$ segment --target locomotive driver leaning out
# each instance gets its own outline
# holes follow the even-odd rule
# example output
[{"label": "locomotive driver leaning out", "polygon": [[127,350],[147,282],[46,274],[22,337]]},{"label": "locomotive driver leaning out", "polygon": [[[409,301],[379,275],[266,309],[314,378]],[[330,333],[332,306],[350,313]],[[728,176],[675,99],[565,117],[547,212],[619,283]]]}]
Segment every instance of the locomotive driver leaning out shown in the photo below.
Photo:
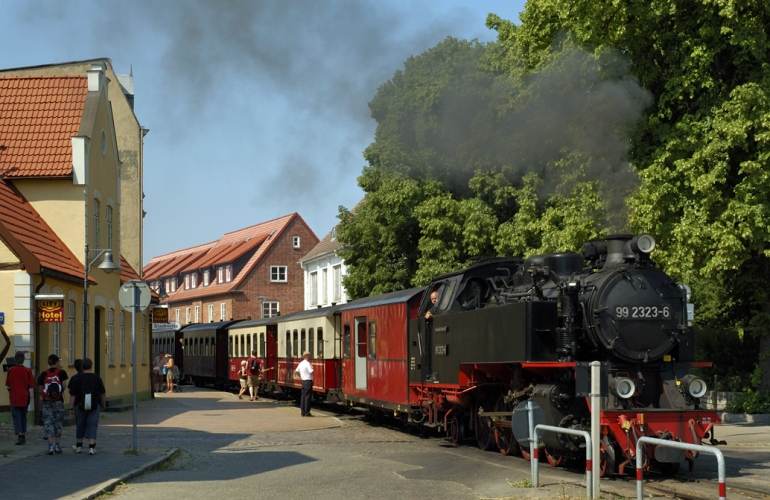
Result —
[{"label": "locomotive driver leaning out", "polygon": [[437,305],[438,297],[438,290],[434,290],[430,295],[431,306],[425,314],[425,320],[431,320],[433,316],[437,310],[438,304]]}]

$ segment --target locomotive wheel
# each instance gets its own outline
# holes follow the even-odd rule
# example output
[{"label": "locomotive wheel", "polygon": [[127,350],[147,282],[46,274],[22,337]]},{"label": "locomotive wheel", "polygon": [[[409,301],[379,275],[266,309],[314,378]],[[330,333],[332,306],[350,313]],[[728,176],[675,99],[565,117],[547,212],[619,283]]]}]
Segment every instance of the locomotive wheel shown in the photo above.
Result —
[{"label": "locomotive wheel", "polygon": [[520,446],[519,450],[523,458],[527,461],[531,461],[530,447],[526,446]]},{"label": "locomotive wheel", "polygon": [[559,467],[564,461],[564,456],[558,452],[551,450],[547,447],[545,447],[544,450],[546,458],[549,464],[553,467]]},{"label": "locomotive wheel", "polygon": [[615,450],[608,437],[607,436],[603,436],[600,442],[600,477],[609,477],[614,474],[616,465],[615,458]]},{"label": "locomotive wheel", "polygon": [[462,419],[458,419],[457,416],[453,416],[449,419],[448,424],[447,433],[453,444],[457,444],[464,439],[465,429],[464,422],[463,424]]},{"label": "locomotive wheel", "polygon": [[514,438],[511,430],[507,429],[495,428],[494,433],[495,441],[502,455],[506,456],[510,454],[515,454],[518,449],[518,444]]},{"label": "locomotive wheel", "polygon": [[[490,451],[495,445],[495,435],[493,429],[484,423],[476,416],[476,437],[480,449],[484,451]],[[488,411],[489,407],[485,404],[477,407],[473,415],[477,415],[478,409],[482,408]]]}]

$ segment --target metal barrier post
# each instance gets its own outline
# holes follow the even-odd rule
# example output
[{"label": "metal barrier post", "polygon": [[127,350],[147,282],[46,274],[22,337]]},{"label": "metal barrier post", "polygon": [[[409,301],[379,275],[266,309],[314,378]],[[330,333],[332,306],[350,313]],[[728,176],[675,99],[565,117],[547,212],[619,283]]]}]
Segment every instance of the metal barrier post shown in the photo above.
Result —
[{"label": "metal barrier post", "polygon": [[[547,431],[551,431],[566,434],[580,436],[584,438],[586,443],[586,486],[587,496],[590,500],[596,498],[593,491],[592,486],[593,475],[592,468],[592,450],[591,437],[589,433],[584,431],[540,424],[535,427],[534,433],[535,441],[539,443],[540,438],[539,433],[540,430]],[[533,454],[532,458],[533,464],[533,483],[534,487],[539,487],[539,465]]]},{"label": "metal barrier post", "polygon": [[699,452],[712,454],[716,456],[718,464],[718,478],[719,500],[725,500],[726,496],[726,492],[725,477],[726,477],[724,456],[720,450],[713,447],[667,440],[643,436],[637,440],[636,459],[637,495],[638,500],[643,499],[643,460],[642,445],[646,443],[674,448],[678,449],[691,450]]},{"label": "metal barrier post", "polygon": [[530,453],[531,469],[533,477],[535,473],[538,460],[538,448],[534,433],[535,426],[534,423],[534,414],[533,416],[534,409],[533,402],[530,398],[527,402],[528,420],[528,426],[530,441]]}]

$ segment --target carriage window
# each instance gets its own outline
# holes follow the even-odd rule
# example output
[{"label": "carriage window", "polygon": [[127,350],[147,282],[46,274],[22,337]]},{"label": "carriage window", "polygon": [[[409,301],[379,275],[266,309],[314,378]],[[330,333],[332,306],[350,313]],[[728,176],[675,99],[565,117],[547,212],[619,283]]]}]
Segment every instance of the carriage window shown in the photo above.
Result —
[{"label": "carriage window", "polygon": [[246,350],[244,354],[244,357],[249,356],[251,356],[252,348],[252,337],[249,333],[246,336]]},{"label": "carriage window", "polygon": [[343,341],[343,350],[345,358],[349,359],[351,355],[351,337],[350,326],[347,322],[344,326]]},{"label": "carriage window", "polygon": [[299,344],[298,339],[299,341],[298,330],[294,329],[296,330],[293,330],[293,348],[292,353],[293,357],[298,357]]},{"label": "carriage window", "polygon": [[191,343],[192,345],[192,349],[191,354],[194,355],[198,355],[198,345],[197,338],[193,338]]},{"label": "carriage window", "polygon": [[320,327],[317,330],[317,342],[318,356],[319,358],[323,358],[324,354],[323,349],[323,329],[324,328]]},{"label": "carriage window", "polygon": [[304,354],[304,353],[307,349],[307,340],[306,333],[305,329],[301,329],[301,334],[300,332],[301,338],[301,342],[300,346],[301,346],[300,352],[300,356]]},{"label": "carriage window", "polygon": [[234,357],[234,344],[233,335],[229,335],[228,338],[228,356],[230,357]]},{"label": "carriage window", "polygon": [[369,359],[376,359],[376,352],[375,348],[376,340],[376,326],[375,321],[369,321]]},{"label": "carriage window", "polygon": [[367,339],[366,324],[365,320],[357,324],[357,334],[356,338],[357,350],[357,358],[367,358]]},{"label": "carriage window", "polygon": [[311,328],[308,331],[308,349],[307,349],[311,354],[311,356],[315,356],[314,349],[314,330],[315,329]]},{"label": "carriage window", "polygon": [[205,341],[204,355],[207,356],[209,355],[209,338],[206,338]]},{"label": "carriage window", "polygon": [[285,356],[290,358],[291,354],[291,333],[288,329],[286,332],[286,351]]},{"label": "carriage window", "polygon": [[252,349],[257,352],[257,356],[259,356],[260,355],[258,349],[259,349],[257,333],[253,333],[250,337],[252,341]]},{"label": "carriage window", "polygon": [[260,343],[259,341],[260,349],[260,356],[262,357],[266,357],[265,335],[264,333],[260,333]]}]

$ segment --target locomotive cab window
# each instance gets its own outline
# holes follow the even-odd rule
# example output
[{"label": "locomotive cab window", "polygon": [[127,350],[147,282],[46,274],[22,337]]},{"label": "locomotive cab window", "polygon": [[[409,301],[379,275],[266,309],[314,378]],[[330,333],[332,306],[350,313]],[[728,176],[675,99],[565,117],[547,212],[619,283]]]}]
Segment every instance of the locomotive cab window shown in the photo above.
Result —
[{"label": "locomotive cab window", "polygon": [[452,300],[455,294],[455,290],[460,279],[459,275],[458,277],[448,280],[440,287],[439,294],[439,305],[438,310],[445,311],[449,309],[452,303]]},{"label": "locomotive cab window", "polygon": [[351,337],[350,324],[345,322],[343,332],[343,350],[344,358],[349,359],[351,356]]},{"label": "locomotive cab window", "polygon": [[376,343],[376,324],[374,320],[369,322],[369,354],[368,352],[369,359],[376,359],[376,351],[375,347]]}]

